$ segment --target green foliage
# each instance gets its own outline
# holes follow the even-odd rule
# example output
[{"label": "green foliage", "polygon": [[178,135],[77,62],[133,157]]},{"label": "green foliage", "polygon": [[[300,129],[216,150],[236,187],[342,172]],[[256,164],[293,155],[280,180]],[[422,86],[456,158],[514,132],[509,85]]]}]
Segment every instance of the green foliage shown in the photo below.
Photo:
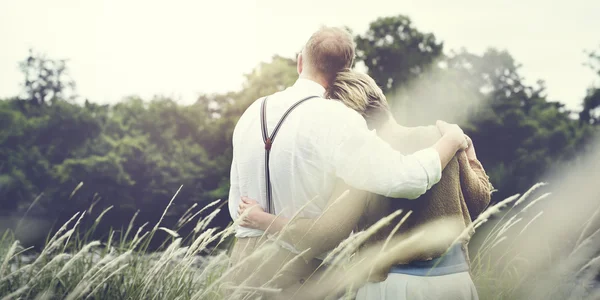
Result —
[{"label": "green foliage", "polygon": [[[372,23],[367,33],[356,37],[359,57],[368,68],[368,72],[385,91],[398,121],[406,126],[432,124],[438,119],[458,123],[473,140],[480,158],[487,170],[495,187],[499,190],[496,197],[501,199],[527,188],[551,171],[553,167],[572,159],[583,149],[592,134],[590,126],[582,126],[561,103],[548,101],[545,95],[543,82],[539,81],[536,86],[527,86],[519,72],[520,67],[508,52],[489,49],[482,56],[464,51],[442,56],[442,43],[437,42],[433,34],[420,32],[411,25],[410,19],[404,16],[379,18]],[[585,100],[589,109],[596,106],[596,94],[590,94]],[[594,118],[588,117],[586,122],[593,123]]]},{"label": "green foliage", "polygon": [[[581,135],[582,129],[561,103],[547,101],[542,81],[535,87],[525,85],[518,71],[519,67],[508,53],[490,50],[481,56],[463,53],[449,59],[449,65],[463,73],[470,72],[476,77],[467,81],[478,83],[471,87],[471,94],[479,93],[477,107],[462,124],[475,143],[480,158],[489,172],[501,198],[532,185],[561,161],[566,161],[573,158],[584,142]],[[465,66],[470,66],[467,70],[460,70]],[[460,66],[455,62],[461,61]]]},{"label": "green foliage", "polygon": [[367,67],[371,76],[381,85],[384,92],[393,91],[410,80],[421,75],[425,71],[424,67],[430,65],[442,52],[442,44],[437,42],[433,34],[420,32],[413,26],[409,17],[401,16],[379,18],[370,24],[369,30],[364,34],[356,36],[357,56]]},{"label": "green foliage", "polygon": [[65,102],[57,102],[49,106],[40,106],[27,101],[14,99],[0,102],[0,114],[10,116],[3,121],[9,129],[3,131],[0,137],[0,161],[5,162],[0,166],[0,170],[5,184],[0,189],[0,195],[6,205],[2,208],[8,210],[25,207],[41,192],[55,187],[55,183],[52,179],[53,167],[71,155],[72,151],[86,144],[89,138],[98,135],[100,131],[100,124],[81,107]]}]

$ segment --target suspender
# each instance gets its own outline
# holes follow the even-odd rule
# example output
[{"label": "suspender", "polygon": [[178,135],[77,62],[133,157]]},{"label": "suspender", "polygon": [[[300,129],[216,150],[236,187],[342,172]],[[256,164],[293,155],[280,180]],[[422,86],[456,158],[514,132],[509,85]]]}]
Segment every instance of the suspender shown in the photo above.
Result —
[{"label": "suspender", "polygon": [[292,110],[307,100],[318,97],[316,96],[310,96],[300,100],[294,104],[284,113],[282,117],[276,125],[273,131],[269,137],[268,133],[266,117],[266,107],[267,97],[264,98],[261,104],[261,127],[262,131],[263,141],[265,145],[265,172],[267,207],[267,213],[274,213],[272,205],[272,191],[270,177],[269,163],[269,159],[271,147],[276,135],[279,131],[280,127]]}]

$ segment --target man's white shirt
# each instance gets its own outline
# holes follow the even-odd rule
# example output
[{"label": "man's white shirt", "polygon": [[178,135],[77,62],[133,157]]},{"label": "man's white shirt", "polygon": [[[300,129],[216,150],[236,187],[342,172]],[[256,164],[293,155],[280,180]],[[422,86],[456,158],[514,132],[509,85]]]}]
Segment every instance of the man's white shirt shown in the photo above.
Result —
[{"label": "man's white shirt", "polygon": [[[316,82],[301,78],[290,88],[269,96],[266,110],[268,133],[270,134],[287,109],[299,100],[309,96],[318,96],[299,105],[288,116],[274,139],[270,155],[270,173],[274,213],[291,219],[299,211],[299,217],[316,218],[322,213],[334,189],[335,182],[340,179],[355,188],[391,197],[413,199],[423,194],[440,180],[442,170],[438,153],[430,148],[408,155],[402,155],[369,130],[363,117],[339,101],[322,98],[326,90]],[[237,219],[237,209],[243,195],[256,200],[262,207],[266,207],[265,162],[265,150],[262,136],[260,114],[261,98],[253,103],[243,114],[235,127],[233,135],[233,157],[230,176],[229,209],[232,219]],[[236,230],[236,237],[262,236],[264,231],[239,226]]]}]

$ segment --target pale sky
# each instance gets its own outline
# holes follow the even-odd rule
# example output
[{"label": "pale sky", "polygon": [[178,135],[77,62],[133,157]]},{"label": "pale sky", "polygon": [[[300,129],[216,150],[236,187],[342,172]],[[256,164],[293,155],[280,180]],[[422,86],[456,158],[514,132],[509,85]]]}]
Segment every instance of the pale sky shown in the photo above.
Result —
[{"label": "pale sky", "polygon": [[21,77],[16,64],[26,56],[30,47],[55,59],[68,58],[72,76],[78,84],[78,93],[94,102],[113,103],[132,93],[149,99],[154,94],[170,95],[186,103],[193,102],[198,94],[230,91],[240,88],[244,74],[250,72],[259,62],[268,60],[275,54],[290,56],[299,50],[311,33],[321,25],[345,25],[362,34],[377,17],[404,14],[409,16],[420,31],[433,33],[445,43],[445,50],[464,48],[480,55],[488,46],[508,50],[523,67],[522,74],[531,84],[540,78],[546,81],[550,99],[560,101],[577,110],[587,87],[597,79],[593,72],[581,64],[587,60],[583,50],[599,49],[600,43],[600,0],[551,1],[541,0],[502,1],[498,0],[423,0],[419,1],[377,0],[364,1],[322,0],[293,1],[275,0],[198,0],[194,1],[110,0],[0,0],[0,98],[18,94]]}]

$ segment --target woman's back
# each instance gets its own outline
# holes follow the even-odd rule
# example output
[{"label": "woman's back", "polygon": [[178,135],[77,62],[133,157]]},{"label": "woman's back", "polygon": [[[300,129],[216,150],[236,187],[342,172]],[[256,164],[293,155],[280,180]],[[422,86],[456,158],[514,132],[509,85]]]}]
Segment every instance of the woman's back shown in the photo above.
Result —
[{"label": "woman's back", "polygon": [[[471,222],[488,204],[490,199],[489,194],[481,193],[472,193],[473,188],[480,188],[482,176],[487,180],[487,176],[482,168],[478,168],[479,175],[471,172],[472,164],[465,158],[460,156],[465,153],[458,153],[450,162],[443,171],[441,180],[422,196],[413,200],[387,198],[379,195],[371,194],[367,203],[366,208],[358,224],[358,229],[362,230],[374,224],[382,218],[389,215],[398,210],[402,210],[402,213],[386,226],[377,231],[365,245],[372,245],[384,240],[393,232],[395,226],[410,212],[410,215],[394,234],[399,235],[409,233],[419,225],[441,219],[451,219],[463,223],[465,228],[469,226]],[[395,149],[406,155],[433,145],[441,136],[436,126],[426,126],[407,128],[398,126],[381,132],[380,136],[389,143]],[[450,245],[429,249],[422,249],[417,256],[411,257],[409,261],[422,260],[428,260],[438,257],[446,251]],[[463,241],[465,252],[467,241]],[[384,274],[375,274],[375,277],[386,275]],[[480,167],[479,162],[472,162],[475,164]],[[398,265],[407,261],[398,261]],[[467,192],[466,198],[463,191]]]}]

